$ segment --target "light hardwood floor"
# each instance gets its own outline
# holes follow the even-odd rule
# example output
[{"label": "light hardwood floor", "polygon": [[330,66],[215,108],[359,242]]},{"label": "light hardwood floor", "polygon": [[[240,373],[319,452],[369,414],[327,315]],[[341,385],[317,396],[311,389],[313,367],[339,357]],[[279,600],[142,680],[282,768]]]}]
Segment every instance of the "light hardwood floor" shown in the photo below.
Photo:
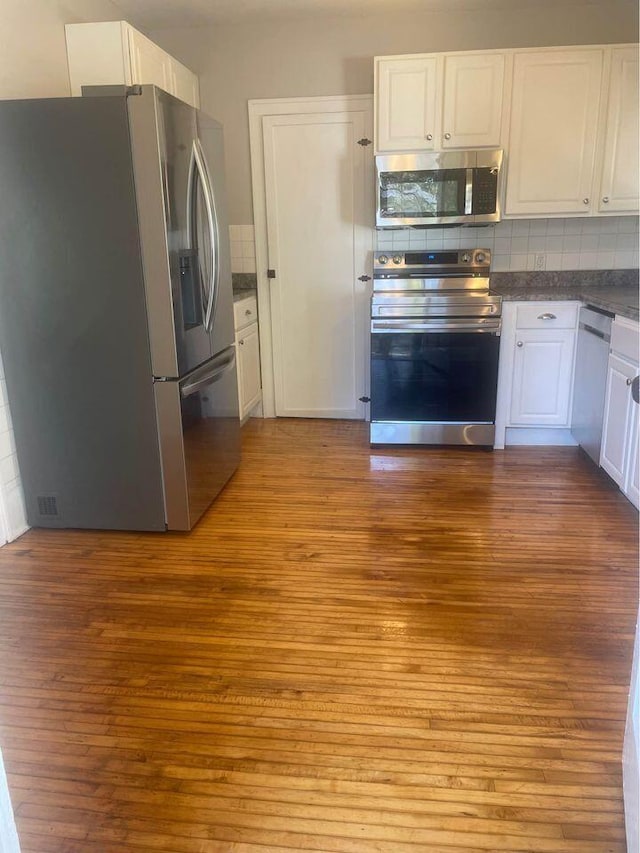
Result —
[{"label": "light hardwood floor", "polygon": [[370,449],[361,422],[253,421],[245,427],[243,467],[191,535],[32,531],[0,552],[0,738],[24,853],[96,853],[128,851],[174,851],[178,853],[279,853],[314,850],[347,853],[459,853],[463,851],[537,851],[551,853],[621,853],[625,850],[620,761],[637,599],[637,512],[575,449],[516,449],[496,453],[458,449]]}]

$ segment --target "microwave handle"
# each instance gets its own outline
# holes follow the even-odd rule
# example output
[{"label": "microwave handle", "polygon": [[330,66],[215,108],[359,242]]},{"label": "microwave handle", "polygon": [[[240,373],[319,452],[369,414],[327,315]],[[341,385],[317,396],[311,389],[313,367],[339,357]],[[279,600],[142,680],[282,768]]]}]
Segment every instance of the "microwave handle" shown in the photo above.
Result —
[{"label": "microwave handle", "polygon": [[467,168],[466,171],[465,198],[465,207],[464,211],[465,215],[472,215],[473,191],[473,168]]}]

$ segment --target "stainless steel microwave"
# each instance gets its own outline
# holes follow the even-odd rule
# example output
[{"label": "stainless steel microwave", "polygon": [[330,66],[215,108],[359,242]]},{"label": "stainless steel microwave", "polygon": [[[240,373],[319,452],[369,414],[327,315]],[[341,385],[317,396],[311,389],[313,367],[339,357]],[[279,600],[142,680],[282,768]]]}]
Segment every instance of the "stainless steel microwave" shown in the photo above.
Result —
[{"label": "stainless steel microwave", "polygon": [[376,157],[377,198],[376,228],[420,227],[451,225],[476,225],[500,221],[501,176],[503,152],[499,150],[469,150],[382,155]]}]

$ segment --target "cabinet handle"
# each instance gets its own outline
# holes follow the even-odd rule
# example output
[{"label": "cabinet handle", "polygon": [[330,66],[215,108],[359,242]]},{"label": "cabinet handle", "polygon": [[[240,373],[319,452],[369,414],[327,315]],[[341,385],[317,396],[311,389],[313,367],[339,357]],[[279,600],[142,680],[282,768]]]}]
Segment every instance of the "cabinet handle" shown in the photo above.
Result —
[{"label": "cabinet handle", "polygon": [[608,196],[604,196],[602,200],[605,204],[609,203],[609,198]]},{"label": "cabinet handle", "polygon": [[590,201],[590,199],[588,198],[583,198],[583,204],[588,205]]},{"label": "cabinet handle", "polygon": [[517,345],[518,348],[522,348],[523,346],[523,342],[518,340]]},{"label": "cabinet handle", "polygon": [[444,138],[447,140],[450,140],[451,138],[451,133],[448,133],[448,132],[444,134]]},{"label": "cabinet handle", "polygon": [[553,320],[558,318],[552,313],[546,312],[538,316],[537,320],[538,319],[545,321],[548,320]]},{"label": "cabinet handle", "polygon": [[429,142],[430,141],[433,139],[433,135],[430,133],[428,134],[426,134],[426,138]]}]

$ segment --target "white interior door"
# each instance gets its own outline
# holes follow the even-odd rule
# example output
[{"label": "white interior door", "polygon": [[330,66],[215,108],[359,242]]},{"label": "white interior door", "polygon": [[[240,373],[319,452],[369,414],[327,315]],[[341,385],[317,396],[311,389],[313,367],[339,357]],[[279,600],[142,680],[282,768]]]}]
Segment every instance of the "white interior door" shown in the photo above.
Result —
[{"label": "white interior door", "polygon": [[373,145],[363,146],[357,142],[364,137],[371,139],[372,123],[371,110],[264,116],[263,137],[268,263],[276,277],[269,279],[275,402],[277,416],[363,419],[365,405],[357,399],[366,394],[369,289],[358,277],[366,274],[371,261],[373,211],[367,202],[372,181]]}]

